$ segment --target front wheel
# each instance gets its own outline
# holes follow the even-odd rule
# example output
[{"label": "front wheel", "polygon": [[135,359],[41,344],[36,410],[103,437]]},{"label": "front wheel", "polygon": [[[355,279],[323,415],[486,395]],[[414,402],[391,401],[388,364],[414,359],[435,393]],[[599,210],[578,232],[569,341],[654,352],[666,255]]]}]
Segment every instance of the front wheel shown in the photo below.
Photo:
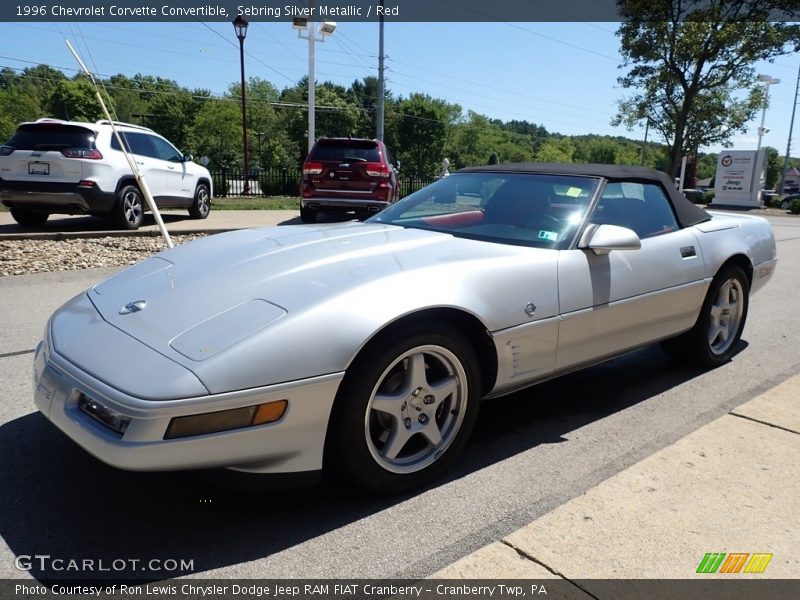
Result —
[{"label": "front wheel", "polygon": [[330,426],[326,462],[359,487],[373,492],[397,493],[423,485],[437,477],[451,464],[464,447],[477,418],[481,384],[478,363],[470,343],[456,330],[446,326],[429,326],[394,331],[364,350],[348,371],[338,393]]},{"label": "front wheel", "polygon": [[208,217],[211,209],[211,202],[209,189],[207,185],[203,184],[199,184],[196,189],[193,205],[189,209],[189,214],[192,219],[204,219]]},{"label": "front wheel", "polygon": [[784,210],[789,210],[790,208],[790,201],[788,200],[783,200],[781,203],[780,208]]},{"label": "front wheel", "polygon": [[677,338],[663,342],[665,350],[674,356],[685,358],[705,366],[715,367],[725,363],[734,355],[745,324],[749,303],[749,281],[743,269],[736,265],[729,265],[718,272],[711,284],[695,325],[690,331]]}]

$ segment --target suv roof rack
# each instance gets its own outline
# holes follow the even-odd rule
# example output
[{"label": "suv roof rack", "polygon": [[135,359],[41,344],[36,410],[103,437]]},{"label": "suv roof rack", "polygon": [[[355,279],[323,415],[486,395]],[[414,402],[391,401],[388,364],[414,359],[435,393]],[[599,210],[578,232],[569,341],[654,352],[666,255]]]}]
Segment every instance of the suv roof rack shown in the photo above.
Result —
[{"label": "suv roof rack", "polygon": [[113,125],[122,126],[152,132],[154,131],[152,129],[144,126],[118,121],[110,121],[106,119],[102,119],[104,120],[99,120],[94,124],[99,125],[111,125],[113,122]]}]

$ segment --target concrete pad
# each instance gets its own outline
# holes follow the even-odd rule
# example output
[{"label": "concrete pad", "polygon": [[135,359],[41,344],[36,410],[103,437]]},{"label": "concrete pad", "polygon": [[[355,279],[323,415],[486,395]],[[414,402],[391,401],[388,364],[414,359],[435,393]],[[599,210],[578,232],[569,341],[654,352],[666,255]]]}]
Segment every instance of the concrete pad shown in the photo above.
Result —
[{"label": "concrete pad", "polygon": [[562,579],[540,565],[522,556],[518,552],[502,542],[494,542],[461,559],[430,576],[430,579],[490,579],[494,578],[509,579]]},{"label": "concrete pad", "polygon": [[765,423],[786,429],[800,434],[800,375],[796,375],[748,402],[732,410],[732,414],[743,416]]},{"label": "concrete pad", "polygon": [[797,578],[800,568],[800,435],[728,415],[707,425],[604,482],[505,538],[511,544],[568,579],[732,577],[728,575],[696,575],[696,569],[707,552],[775,554],[763,575],[737,573],[740,578]]}]

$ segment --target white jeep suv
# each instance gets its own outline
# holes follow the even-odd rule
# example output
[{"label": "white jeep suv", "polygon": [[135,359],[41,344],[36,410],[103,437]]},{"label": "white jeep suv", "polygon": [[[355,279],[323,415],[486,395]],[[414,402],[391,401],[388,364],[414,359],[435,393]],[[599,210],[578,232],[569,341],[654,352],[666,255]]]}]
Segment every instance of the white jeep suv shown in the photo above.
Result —
[{"label": "white jeep suv", "polygon": [[[0,147],[0,199],[20,225],[33,227],[43,225],[50,214],[89,214],[108,218],[121,228],[136,229],[141,225],[147,205],[108,120],[91,123],[76,122],[51,119],[40,119],[34,122],[22,123],[8,142]],[[191,217],[201,219],[208,217],[212,193],[212,179],[207,169],[193,162],[191,155],[184,155],[169,142],[149,128],[114,122],[116,127],[146,181],[159,208],[188,208]]]}]

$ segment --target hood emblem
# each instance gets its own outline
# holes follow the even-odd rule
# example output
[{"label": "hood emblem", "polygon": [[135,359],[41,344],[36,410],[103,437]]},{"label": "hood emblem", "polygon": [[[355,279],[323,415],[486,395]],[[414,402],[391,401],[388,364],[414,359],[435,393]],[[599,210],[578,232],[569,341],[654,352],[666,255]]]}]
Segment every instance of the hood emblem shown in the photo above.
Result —
[{"label": "hood emblem", "polygon": [[146,301],[142,300],[131,302],[122,307],[119,311],[119,315],[125,315],[142,311],[146,306]]}]

